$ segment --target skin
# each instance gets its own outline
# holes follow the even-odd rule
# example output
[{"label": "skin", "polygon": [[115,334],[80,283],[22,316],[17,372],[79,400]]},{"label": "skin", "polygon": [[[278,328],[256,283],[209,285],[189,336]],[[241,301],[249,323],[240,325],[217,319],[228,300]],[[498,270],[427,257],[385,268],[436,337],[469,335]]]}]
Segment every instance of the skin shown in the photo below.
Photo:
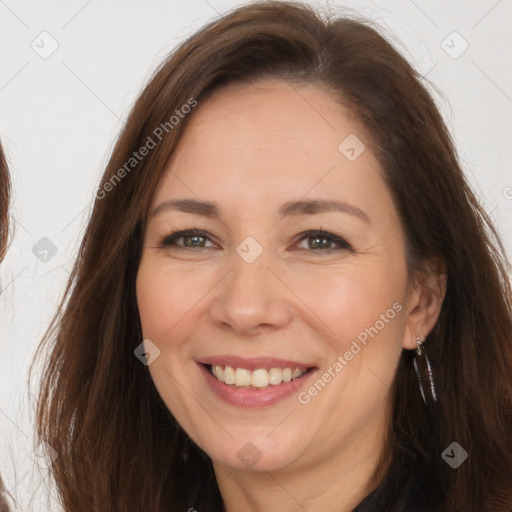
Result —
[{"label": "skin", "polygon": [[[220,89],[198,106],[153,197],[150,213],[167,199],[190,198],[217,202],[222,211],[218,218],[164,209],[149,217],[137,280],[137,297],[144,338],[150,339],[162,352],[148,368],[161,397],[185,431],[212,458],[226,510],[268,511],[271,505],[283,511],[350,511],[375,485],[368,481],[383,449],[390,418],[390,387],[402,349],[416,349],[416,337],[425,338],[438,317],[443,295],[441,273],[433,273],[429,282],[440,283],[438,294],[411,280],[407,272],[404,237],[399,218],[364,127],[323,89],[312,85],[291,86],[281,80],[267,80],[249,84],[232,84]],[[360,332],[373,325],[396,301],[403,307],[306,406],[299,403],[296,394],[262,410],[237,407],[221,401],[208,387],[195,359],[213,355],[230,354],[242,357],[271,356],[307,363],[319,370],[300,391],[304,391],[346,351]],[[313,198],[341,200],[361,209],[369,220],[340,211],[283,217],[277,211],[284,202]],[[349,134],[356,134],[367,146],[355,161],[349,161],[337,148]],[[250,235],[264,250],[250,265],[236,253],[237,246]],[[208,237],[178,239],[175,246],[160,247],[159,242],[174,230],[203,229]],[[349,241],[353,252],[322,237],[315,247],[315,236],[299,240],[303,231],[320,229]],[[248,469],[236,455],[249,440],[261,453],[261,460]]]}]

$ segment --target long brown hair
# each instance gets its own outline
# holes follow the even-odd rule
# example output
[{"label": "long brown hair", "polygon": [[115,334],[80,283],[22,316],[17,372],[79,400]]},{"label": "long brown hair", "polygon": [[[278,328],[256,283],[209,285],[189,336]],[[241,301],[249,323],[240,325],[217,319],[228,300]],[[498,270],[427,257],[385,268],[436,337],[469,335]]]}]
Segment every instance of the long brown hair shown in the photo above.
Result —
[{"label": "long brown hair", "polygon": [[[9,229],[9,213],[10,191],[10,179],[6,160],[1,143],[0,143],[0,263],[3,259],[7,250]],[[0,475],[0,512],[8,512],[9,508],[5,496],[6,490],[2,479]],[[0,290],[2,286],[0,282]]]},{"label": "long brown hair", "polygon": [[[302,83],[315,84],[327,90],[362,121],[371,136],[371,147],[380,161],[406,236],[410,271],[421,271],[430,261],[441,260],[447,268],[447,290],[439,320],[426,341],[437,386],[438,409],[430,414],[422,401],[411,360],[412,351],[403,351],[392,389],[394,415],[388,439],[393,463],[373,497],[380,510],[413,510],[401,492],[415,474],[428,475],[440,499],[421,503],[422,510],[497,512],[512,509],[512,300],[506,260],[498,235],[464,179],[449,132],[418,72],[368,23],[342,17],[324,18],[300,2],[266,2],[246,5],[210,23],[174,50],[153,76],[135,104],[107,165],[64,299],[37,353],[46,357],[37,414],[39,442],[47,441],[58,453],[51,467],[66,512],[186,510],[192,506],[200,510],[220,511],[222,503],[209,457],[190,441],[160,399],[147,369],[132,353],[143,340],[134,291],[148,207],[157,184],[192,113],[172,126],[169,121],[182,106],[196,101],[200,104],[212,90],[234,80],[250,81],[268,77],[285,79],[291,86]],[[467,460],[455,471],[440,455],[454,440],[470,454]],[[145,157],[127,168],[131,156],[151,138],[157,144]],[[166,132],[158,141],[154,131],[168,122]]]},{"label": "long brown hair", "polygon": [[10,180],[7,163],[2,146],[0,143],[0,261],[2,261],[5,255],[8,245],[9,223],[10,184]]}]

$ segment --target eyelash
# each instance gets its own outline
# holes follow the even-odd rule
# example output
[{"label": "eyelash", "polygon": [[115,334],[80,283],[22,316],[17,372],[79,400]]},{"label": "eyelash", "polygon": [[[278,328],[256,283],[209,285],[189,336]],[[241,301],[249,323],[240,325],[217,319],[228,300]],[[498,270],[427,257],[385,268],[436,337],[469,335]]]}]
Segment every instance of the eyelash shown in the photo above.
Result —
[{"label": "eyelash", "polygon": [[[329,252],[346,250],[353,253],[355,252],[352,246],[345,240],[333,234],[319,229],[321,230],[310,230],[303,232],[297,242],[298,243],[306,239],[315,237],[320,238],[324,238],[338,245],[338,248],[316,249],[303,249],[315,252]],[[188,247],[177,245],[175,241],[188,236],[194,236],[204,238],[210,240],[206,232],[193,228],[195,229],[181,230],[176,230],[162,238],[159,244],[159,248],[168,248],[173,245],[175,249],[185,250],[190,249],[194,250],[194,247]],[[200,249],[213,247],[197,247]]]}]

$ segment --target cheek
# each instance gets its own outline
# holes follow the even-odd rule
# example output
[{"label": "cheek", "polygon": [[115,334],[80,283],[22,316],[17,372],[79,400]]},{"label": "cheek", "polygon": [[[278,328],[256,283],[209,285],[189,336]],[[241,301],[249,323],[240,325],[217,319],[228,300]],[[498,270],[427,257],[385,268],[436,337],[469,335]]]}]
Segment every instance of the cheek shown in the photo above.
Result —
[{"label": "cheek", "polygon": [[[403,295],[404,285],[402,277],[374,266],[371,272],[369,267],[363,271],[359,269],[345,272],[330,280],[328,287],[322,287],[318,283],[311,298],[322,325],[322,343],[325,356],[323,372],[332,371],[336,376],[329,385],[330,389],[318,402],[325,400],[324,407],[333,411],[332,416],[339,420],[349,413],[362,421],[382,406],[390,388],[401,352],[401,334],[403,327]],[[326,374],[326,379],[332,378]]]},{"label": "cheek", "polygon": [[[300,289],[297,294],[304,298],[304,303],[311,306],[312,310],[316,313],[324,326],[321,331],[325,333],[325,340],[331,340],[338,350],[368,327],[372,326],[392,307],[394,303],[402,301],[405,282],[399,269],[387,265],[382,261],[368,261],[364,264],[356,263],[337,269],[326,269],[322,273],[300,281]],[[392,309],[387,317],[395,318],[396,310]],[[392,321],[385,324],[390,325]]]},{"label": "cheek", "polygon": [[180,418],[191,408],[190,401],[181,392],[181,387],[178,383],[186,380],[191,373],[192,362],[186,357],[187,345],[185,341],[191,337],[196,325],[191,319],[197,307],[200,295],[204,296],[205,292],[200,289],[200,283],[192,272],[168,271],[161,262],[148,258],[142,260],[138,271],[136,283],[136,295],[143,337],[156,344],[160,351],[159,357],[148,367],[152,379],[167,408]]},{"label": "cheek", "polygon": [[[310,287],[311,292],[309,300],[321,320],[317,325],[321,326],[323,349],[327,349],[324,370],[330,368],[339,376],[334,379],[331,398],[343,396],[344,411],[351,411],[357,416],[363,398],[370,411],[379,407],[389,390],[401,352],[401,344],[403,325],[403,303],[406,283],[405,272],[399,261],[394,264],[390,261],[386,262],[373,260],[367,264],[346,269],[341,272],[332,274],[328,282],[322,279],[316,282],[314,287]],[[333,368],[337,361],[340,365]],[[325,399],[330,400],[326,394]]]},{"label": "cheek", "polygon": [[144,336],[150,338],[163,340],[177,322],[184,318],[194,307],[205,293],[200,280],[195,277],[193,272],[181,271],[169,272],[155,261],[143,260],[139,268],[136,285],[137,302]]}]

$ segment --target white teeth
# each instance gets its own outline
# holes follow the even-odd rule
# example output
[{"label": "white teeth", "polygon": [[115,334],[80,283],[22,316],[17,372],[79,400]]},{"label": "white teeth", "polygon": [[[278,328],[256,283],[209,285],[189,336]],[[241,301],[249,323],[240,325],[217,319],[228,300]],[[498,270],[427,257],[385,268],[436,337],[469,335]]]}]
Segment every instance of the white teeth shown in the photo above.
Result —
[{"label": "white teeth", "polygon": [[235,371],[235,385],[238,386],[250,386],[251,384],[251,373],[249,370],[241,368],[237,368]]},{"label": "white teeth", "polygon": [[251,386],[257,388],[265,388],[271,385],[278,385],[283,382],[287,383],[304,375],[308,369],[300,368],[283,368],[257,369],[251,372],[250,370],[242,368],[234,368],[229,366],[223,367],[219,365],[213,365],[211,368],[212,373],[220,382],[237,387],[246,387]]},{"label": "white teeth", "polygon": [[271,368],[269,372],[269,384],[273,385],[277,385],[281,383],[283,380],[283,373],[281,369],[279,368]]},{"label": "white teeth", "polygon": [[235,371],[232,367],[226,366],[224,370],[223,379],[218,379],[223,381],[227,384],[231,385],[235,384],[236,380],[236,376]]},{"label": "white teeth", "polygon": [[215,377],[216,376],[219,380],[223,380],[223,372],[222,367],[218,365],[215,365],[212,367],[212,371]]},{"label": "white teeth", "polygon": [[269,384],[269,375],[266,369],[257,369],[252,372],[251,381],[251,385],[254,387],[260,388],[267,387]]}]

